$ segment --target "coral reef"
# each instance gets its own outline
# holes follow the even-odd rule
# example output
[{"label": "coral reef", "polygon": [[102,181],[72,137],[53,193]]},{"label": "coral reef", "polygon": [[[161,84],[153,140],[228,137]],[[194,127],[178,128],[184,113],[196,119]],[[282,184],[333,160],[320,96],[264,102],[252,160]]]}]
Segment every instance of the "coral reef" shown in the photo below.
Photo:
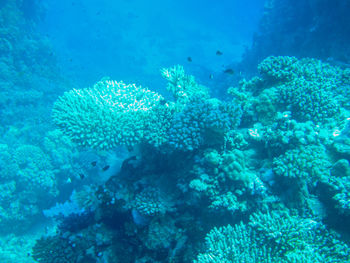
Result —
[{"label": "coral reef", "polygon": [[[160,95],[147,89],[134,85],[108,80],[102,80],[94,85],[92,89],[72,90],[67,92],[56,101],[53,110],[53,118],[55,123],[74,141],[83,146],[100,149],[111,149],[120,145],[131,147],[139,144],[146,143],[159,147],[163,144],[167,144],[176,149],[191,150],[198,148],[201,144],[222,139],[227,131],[239,124],[241,114],[239,107],[232,103],[224,103],[216,99],[209,99],[209,95],[203,96],[203,89],[194,87],[199,87],[192,76],[185,75],[181,66],[173,69],[164,69],[161,73],[169,78],[169,87],[177,86],[181,91],[174,91],[174,88],[168,88],[177,94],[182,92],[187,99],[168,102]],[[177,83],[177,79],[181,79],[181,84]]]},{"label": "coral reef", "polygon": [[[50,115],[47,109],[48,104],[52,104],[52,99],[53,89],[47,88],[54,83],[58,81],[58,69],[56,64],[56,60],[48,40],[37,31],[37,23],[40,19],[41,5],[36,1],[2,1],[0,11],[0,93],[1,109],[0,114],[3,126],[14,125],[20,126],[24,123],[38,126],[39,120],[50,120]],[[24,2],[30,2],[31,8],[26,9]],[[30,14],[26,13],[29,9],[39,11]]]},{"label": "coral reef", "polygon": [[[76,240],[78,252],[68,249],[76,261],[81,259],[111,262],[271,262],[349,262],[348,231],[339,225],[349,221],[349,177],[350,173],[349,126],[347,118],[349,107],[346,99],[347,71],[314,59],[297,59],[293,57],[267,57],[258,67],[260,75],[248,80],[242,80],[238,86],[230,88],[228,92],[232,97],[229,102],[210,97],[207,89],[201,86],[179,66],[162,70],[162,74],[168,81],[168,90],[174,95],[174,101],[166,101],[160,94],[132,85],[104,80],[89,89],[72,90],[58,99],[54,107],[53,118],[63,134],[62,139],[75,141],[86,150],[92,148],[113,150],[116,145],[125,145],[136,150],[121,166],[121,170],[97,187],[83,187],[72,195],[70,202],[54,207],[47,211],[74,211],[57,217],[60,231],[48,239]],[[49,253],[51,244],[40,239],[34,249],[34,256],[39,259]],[[78,240],[84,234],[91,242],[93,249],[85,247],[84,242]],[[149,106],[143,111],[136,107],[143,98]],[[106,235],[102,245],[95,244],[94,238]],[[56,145],[54,137],[46,143]],[[3,187],[14,188],[10,182]]]},{"label": "coral reef", "polygon": [[[197,263],[242,262],[350,262],[350,122],[349,15],[349,1],[311,0],[266,0],[265,13],[252,47],[248,49],[240,66],[244,70],[234,73],[235,66],[225,69],[222,84],[220,74],[210,74],[193,60],[197,77],[210,77],[207,81],[190,75],[182,65],[161,69],[165,89],[160,88],[155,78],[148,88],[131,83],[131,75],[127,83],[104,78],[90,87],[81,86],[72,79],[62,79],[50,42],[38,31],[38,21],[43,18],[43,4],[38,0],[0,1],[0,116],[1,120],[0,159],[0,262],[59,263],[63,262],[106,263],[193,262]],[[144,68],[151,63],[135,60],[127,67]],[[221,99],[212,96],[224,85],[229,94],[219,94]],[[217,51],[216,59],[224,58],[222,51]],[[210,87],[202,86],[201,82],[210,83]]]}]

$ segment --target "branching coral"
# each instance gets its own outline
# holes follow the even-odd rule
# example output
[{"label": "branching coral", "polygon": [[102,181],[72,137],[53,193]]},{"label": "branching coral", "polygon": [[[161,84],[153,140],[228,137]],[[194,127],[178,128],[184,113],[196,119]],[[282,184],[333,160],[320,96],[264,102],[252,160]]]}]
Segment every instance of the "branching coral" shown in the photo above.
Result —
[{"label": "branching coral", "polygon": [[149,216],[164,215],[165,213],[173,210],[171,200],[160,190],[155,188],[149,187],[148,187],[136,195],[134,202],[134,207],[141,215],[145,216]]},{"label": "branching coral", "polygon": [[[82,145],[102,149],[109,149],[119,145],[133,146],[145,140],[146,126],[150,126],[154,112],[153,108],[160,105],[164,100],[160,95],[147,89],[133,85],[127,85],[121,82],[106,80],[102,80],[89,89],[76,90],[72,90],[66,93],[56,101],[53,111],[53,118],[55,123],[67,134],[75,141]],[[162,127],[158,124],[157,127]],[[157,137],[157,134],[152,135]]]},{"label": "branching coral", "polygon": [[295,178],[300,181],[314,182],[318,180],[326,180],[329,176],[329,170],[328,170],[331,165],[328,159],[324,148],[320,146],[311,146],[300,147],[296,149],[290,150],[283,155],[274,159],[274,171],[276,175],[291,178]]},{"label": "branching coral", "polygon": [[270,56],[261,62],[258,66],[259,73],[261,74],[263,78],[268,80],[277,82],[282,81],[287,81],[293,79],[297,68],[297,64],[296,64],[298,60],[294,57],[285,57],[281,56],[277,57]]},{"label": "branching coral", "polygon": [[[221,262],[336,262],[349,261],[349,248],[320,224],[321,212],[311,213],[312,201],[317,199],[317,186],[322,183],[330,183],[331,192],[338,209],[345,212],[349,211],[348,196],[348,176],[336,176],[330,173],[332,159],[328,155],[334,128],[340,126],[347,107],[337,90],[345,83],[343,71],[316,60],[300,60],[290,57],[270,57],[260,64],[259,69],[261,76],[250,81],[241,81],[241,87],[229,90],[236,100],[226,103],[212,97],[189,75],[179,66],[161,71],[168,82],[168,90],[174,94],[175,102],[165,100],[158,94],[147,89],[108,80],[103,80],[90,89],[74,90],[64,94],[55,104],[53,115],[55,121],[66,134],[81,145],[101,149],[110,149],[118,145],[132,146],[142,143],[142,155],[135,166],[125,161],[119,175],[105,185],[114,186],[105,193],[106,188],[100,187],[97,194],[103,197],[91,207],[99,213],[98,220],[114,221],[116,217],[127,213],[128,227],[127,232],[136,242],[132,247],[145,257],[164,261],[178,239],[175,232],[184,228],[188,237],[189,248],[184,249],[184,255],[179,255],[180,261],[193,255],[189,251],[198,245],[195,234],[212,226],[216,215],[222,215],[219,222],[223,224],[251,216],[249,223],[214,228],[207,236],[207,250],[197,256],[197,263]],[[278,209],[285,206],[292,208],[301,208],[296,213]],[[165,195],[165,193],[176,193],[176,203]],[[198,220],[198,213],[214,220]],[[117,230],[121,237],[125,229],[121,227]],[[169,219],[171,225],[164,221]],[[175,219],[181,213],[185,214]]]},{"label": "branching coral", "polygon": [[311,219],[305,219],[290,215],[287,211],[279,213],[276,211],[271,213],[263,213],[259,212],[252,215],[248,224],[239,223],[233,226],[230,225],[213,229],[207,234],[206,241],[206,247],[207,251],[198,255],[196,263],[237,262],[325,262],[344,262],[350,260],[350,248],[333,234],[327,231],[322,224]]},{"label": "branching coral", "polygon": [[[276,57],[270,56],[261,62],[258,67],[260,77],[255,77],[248,81],[241,81],[240,88],[241,92],[245,91],[249,94],[258,95],[270,90],[274,90],[272,98],[267,105],[270,108],[281,112],[290,110],[292,118],[299,122],[311,121],[317,124],[338,126],[345,117],[344,113],[346,109],[348,111],[346,97],[348,93],[348,83],[344,75],[347,75],[345,71],[337,67],[332,66],[319,60],[306,58],[298,60],[294,57],[282,56]],[[245,102],[247,113],[256,103],[254,98],[248,96],[250,102]],[[260,116],[258,111],[257,119],[262,119],[266,118],[266,111],[261,111]],[[231,92],[237,97],[240,92],[232,88]]]},{"label": "branching coral", "polygon": [[174,148],[182,150],[191,150],[196,149],[203,145],[214,145],[218,142],[222,141],[226,132],[238,126],[240,120],[241,112],[239,107],[233,104],[226,104],[214,99],[208,99],[201,97],[195,96],[190,98],[182,111],[175,114],[169,132],[169,142]]},{"label": "branching coral", "polygon": [[45,189],[50,191],[54,194],[55,184],[55,176],[52,165],[50,160],[39,147],[32,145],[22,145],[15,149],[13,156],[15,161],[20,169],[18,173],[22,177],[23,183],[27,184],[34,189],[39,186],[41,189]]},{"label": "branching coral", "polygon": [[158,147],[168,142],[174,149],[185,150],[193,150],[206,143],[219,140],[223,141],[225,133],[239,124],[241,114],[239,106],[233,103],[224,103],[215,99],[210,99],[206,89],[196,84],[192,76],[184,75],[183,67],[176,67],[172,69],[164,69],[163,73],[169,81],[169,87],[175,94],[176,102],[168,102],[160,95],[147,89],[133,85],[127,85],[122,82],[103,80],[95,84],[93,88],[69,91],[57,100],[53,109],[53,118],[55,123],[74,141],[81,145],[99,149],[110,149],[120,145],[133,146],[140,143],[148,143]]},{"label": "branching coral", "polygon": [[266,245],[257,243],[257,237],[255,232],[248,226],[242,223],[234,226],[229,225],[222,227],[213,229],[206,235],[206,243],[207,251],[198,255],[197,259],[193,262],[198,263],[221,263],[248,262],[246,263],[255,262],[273,262],[269,249]]},{"label": "branching coral", "polygon": [[32,257],[39,263],[52,263],[83,262],[94,262],[93,258],[87,252],[89,248],[93,251],[93,243],[85,238],[81,237],[73,236],[69,237],[51,236],[43,237],[37,241],[33,249]]},{"label": "branching coral", "polygon": [[200,197],[207,196],[210,201],[209,208],[217,210],[223,209],[232,213],[236,211],[246,212],[252,205],[248,197],[253,195],[264,196],[266,191],[266,187],[259,177],[249,166],[248,159],[248,153],[238,150],[234,150],[227,152],[220,153],[215,150],[207,150],[204,153],[202,158],[199,163],[194,166],[192,172],[197,176],[189,184],[190,188],[197,192]]},{"label": "branching coral", "polygon": [[196,83],[194,76],[185,74],[184,68],[179,65],[169,68],[163,68],[161,71],[162,76],[168,81],[167,89],[172,93],[174,97],[176,102],[183,105],[187,102],[187,100],[194,96],[199,96],[205,98],[209,98],[209,91],[207,88]]}]

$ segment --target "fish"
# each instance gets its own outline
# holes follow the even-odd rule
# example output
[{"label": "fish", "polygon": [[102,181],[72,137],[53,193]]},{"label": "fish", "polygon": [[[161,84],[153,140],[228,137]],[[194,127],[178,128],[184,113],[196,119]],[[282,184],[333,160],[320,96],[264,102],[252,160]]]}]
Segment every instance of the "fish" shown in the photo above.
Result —
[{"label": "fish", "polygon": [[209,77],[209,79],[213,79],[214,78],[213,74],[210,74]]},{"label": "fish", "polygon": [[97,164],[97,161],[93,161],[92,163],[91,161],[91,164],[94,168]]},{"label": "fish", "polygon": [[107,171],[110,167],[110,165],[106,165],[106,166],[102,168],[102,171]]},{"label": "fish", "polygon": [[190,62],[192,62],[192,58],[191,57],[187,57],[187,61]]},{"label": "fish", "polygon": [[233,69],[229,68],[223,71],[223,72],[227,74],[233,75],[235,73]]},{"label": "fish", "polygon": [[85,177],[86,176],[82,173],[79,173],[79,175],[80,179],[84,179]]},{"label": "fish", "polygon": [[224,53],[219,50],[217,50],[216,53],[217,57],[218,56],[224,55],[222,54]]}]

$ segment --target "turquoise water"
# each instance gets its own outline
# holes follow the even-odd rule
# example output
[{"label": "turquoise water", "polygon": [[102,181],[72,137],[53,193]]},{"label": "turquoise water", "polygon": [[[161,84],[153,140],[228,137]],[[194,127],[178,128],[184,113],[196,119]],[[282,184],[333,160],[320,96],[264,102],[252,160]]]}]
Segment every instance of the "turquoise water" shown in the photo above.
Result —
[{"label": "turquoise water", "polygon": [[230,262],[350,262],[349,234],[350,212],[350,140],[349,136],[350,52],[350,3],[345,1],[316,0],[182,1],[79,1],[1,0],[0,5],[0,150],[0,262],[79,263],[109,263],[184,262],[207,263]]}]

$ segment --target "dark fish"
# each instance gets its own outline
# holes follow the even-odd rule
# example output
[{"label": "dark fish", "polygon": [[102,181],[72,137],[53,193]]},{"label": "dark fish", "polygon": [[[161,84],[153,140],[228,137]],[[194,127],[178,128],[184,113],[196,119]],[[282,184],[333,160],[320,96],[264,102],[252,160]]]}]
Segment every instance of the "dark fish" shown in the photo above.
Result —
[{"label": "dark fish", "polygon": [[192,62],[192,58],[191,57],[187,57],[187,61],[190,62]]},{"label": "dark fish", "polygon": [[83,179],[85,178],[85,175],[83,173],[79,173],[80,178]]},{"label": "dark fish", "polygon": [[104,171],[107,171],[110,167],[110,165],[107,165],[101,169]]},{"label": "dark fish", "polygon": [[224,70],[223,72],[227,74],[233,75],[234,74],[234,70],[229,68],[229,69]]},{"label": "dark fish", "polygon": [[217,50],[216,53],[217,56],[220,56],[224,54],[219,50]]},{"label": "dark fish", "polygon": [[210,74],[209,77],[211,79],[213,79],[214,75],[213,77],[213,74]]},{"label": "dark fish", "polygon": [[97,164],[97,161],[93,161],[92,163],[91,161],[91,164],[94,168]]}]

